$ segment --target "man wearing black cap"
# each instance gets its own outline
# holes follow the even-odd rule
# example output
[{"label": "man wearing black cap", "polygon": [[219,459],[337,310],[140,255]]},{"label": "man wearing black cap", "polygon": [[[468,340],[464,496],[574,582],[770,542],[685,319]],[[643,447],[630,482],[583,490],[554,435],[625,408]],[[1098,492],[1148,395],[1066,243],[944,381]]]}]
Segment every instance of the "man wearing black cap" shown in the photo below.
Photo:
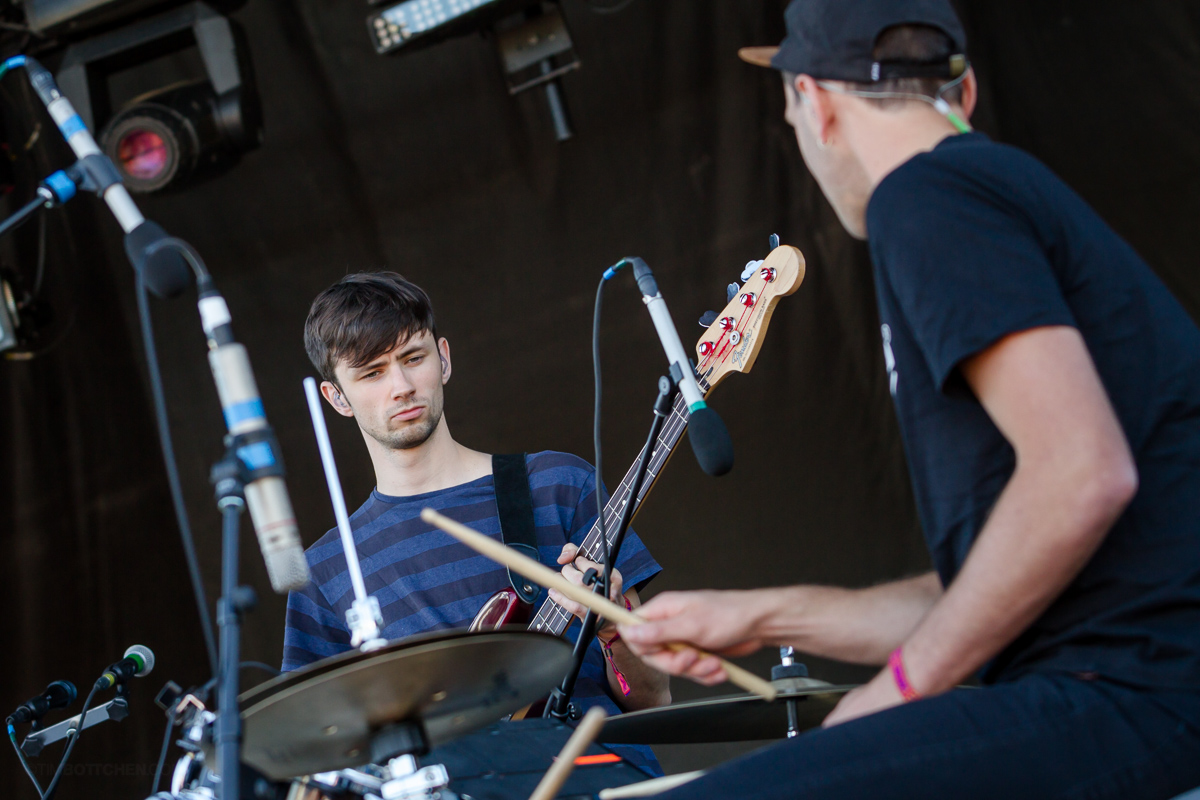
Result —
[{"label": "man wearing black cap", "polygon": [[[779,48],[749,48],[742,58],[784,72],[787,109],[804,160],[849,233],[870,243],[888,376],[934,572],[858,591],[809,586],[741,592],[664,593],[641,609],[649,624],[620,629],[630,647],[661,669],[712,684],[725,678],[718,661],[664,648],[677,640],[738,656],[770,643],[841,660],[882,666],[875,678],[843,699],[821,729],[732,763],[677,791],[692,797],[1168,798],[1200,785],[1200,331],[1138,256],[1074,193],[1032,157],[969,130],[977,90],[960,24],[946,0],[793,0],[786,13],[788,36]],[[983,688],[954,689],[974,674]]]}]

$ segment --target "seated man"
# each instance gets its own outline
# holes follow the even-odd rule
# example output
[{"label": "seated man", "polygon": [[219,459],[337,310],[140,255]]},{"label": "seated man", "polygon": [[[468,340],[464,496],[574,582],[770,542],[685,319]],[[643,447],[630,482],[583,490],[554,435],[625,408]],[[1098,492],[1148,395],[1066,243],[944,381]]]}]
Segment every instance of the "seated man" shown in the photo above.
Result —
[{"label": "seated man", "polygon": [[[934,573],[864,589],[801,586],[743,592],[663,593],[641,610],[652,622],[620,631],[634,648],[663,669],[713,683],[724,676],[717,660],[661,648],[679,640],[726,653],[746,653],[767,643],[882,668],[869,683],[845,696],[822,728],[717,769],[663,798],[751,797],[770,798],[1168,798],[1200,785],[1200,331],[1145,263],[1079,197],[1034,158],[968,130],[977,85],[965,59],[963,30],[947,0],[794,0],[786,11],[787,37],[779,48],[753,49],[743,57],[783,72],[787,111],[803,159],[851,236],[869,241],[890,386]],[[955,689],[974,674],[983,688]]]},{"label": "seated man", "polygon": [[[368,593],[380,600],[385,638],[396,640],[431,631],[467,627],[491,595],[510,585],[507,571],[420,520],[420,511],[427,506],[499,539],[501,531],[490,456],[465,447],[453,440],[443,415],[444,387],[452,375],[448,340],[437,335],[432,306],[425,292],[396,273],[350,274],[315,298],[305,326],[305,349],[322,378],[322,395],[339,414],[356,419],[376,473],[376,489],[350,519]],[[562,565],[562,574],[577,583],[596,564],[578,555],[578,546],[598,517],[595,478],[591,465],[572,455],[548,451],[525,457],[539,553],[543,563]],[[306,551],[313,582],[289,596],[283,662],[285,672],[351,649],[345,613],[353,599],[339,535],[335,527]],[[611,624],[604,624],[590,650],[573,696],[582,709],[599,704],[612,714],[670,703],[668,677],[631,655]],[[629,530],[612,574],[614,598],[622,594],[632,607],[640,604],[637,590],[661,570],[638,537]],[[660,771],[648,747],[622,747],[621,755],[656,774]],[[584,610],[565,601],[559,603],[581,618]]]}]

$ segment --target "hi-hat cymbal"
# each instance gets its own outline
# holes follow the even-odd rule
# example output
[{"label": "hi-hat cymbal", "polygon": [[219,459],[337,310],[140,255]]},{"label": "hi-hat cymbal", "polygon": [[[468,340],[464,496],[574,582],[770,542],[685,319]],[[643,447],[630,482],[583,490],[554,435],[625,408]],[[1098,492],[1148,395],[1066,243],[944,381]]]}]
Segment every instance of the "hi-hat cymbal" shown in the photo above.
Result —
[{"label": "hi-hat cymbal", "polygon": [[498,720],[547,694],[560,680],[570,665],[572,646],[558,637],[525,631],[477,633],[454,631],[409,638],[369,653],[354,652],[335,656],[261,684],[238,698],[244,727],[242,760],[273,780],[357,766],[370,761],[372,735],[392,723],[419,722],[430,748]]},{"label": "hi-hat cymbal", "polygon": [[[852,685],[833,686],[819,681],[805,681],[813,685],[795,688],[793,680],[775,682],[781,689],[776,701],[768,702],[757,696],[748,694],[719,697],[623,714],[608,719],[599,737],[604,743],[623,744],[672,744],[744,741],[785,738],[788,730],[787,701],[796,701],[797,727],[801,731],[819,726],[844,695],[856,687]],[[793,684],[784,689],[783,683]]]}]

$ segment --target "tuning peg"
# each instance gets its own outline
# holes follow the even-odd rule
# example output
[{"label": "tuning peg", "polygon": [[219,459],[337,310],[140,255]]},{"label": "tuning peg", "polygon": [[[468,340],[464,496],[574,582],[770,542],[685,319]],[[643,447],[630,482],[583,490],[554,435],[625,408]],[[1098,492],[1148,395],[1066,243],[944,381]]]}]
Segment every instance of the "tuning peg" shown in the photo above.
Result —
[{"label": "tuning peg", "polygon": [[740,290],[740,284],[733,282],[727,286],[727,304],[733,300],[736,297]]},{"label": "tuning peg", "polygon": [[761,267],[764,262],[763,260],[750,260],[741,274],[741,279],[743,283],[749,280]]},{"label": "tuning peg", "polygon": [[709,310],[702,315],[699,321],[700,327],[707,329],[714,323],[718,316],[717,312]]},{"label": "tuning peg", "polygon": [[769,247],[772,252],[780,246],[780,237],[776,234],[771,234],[769,241]]}]

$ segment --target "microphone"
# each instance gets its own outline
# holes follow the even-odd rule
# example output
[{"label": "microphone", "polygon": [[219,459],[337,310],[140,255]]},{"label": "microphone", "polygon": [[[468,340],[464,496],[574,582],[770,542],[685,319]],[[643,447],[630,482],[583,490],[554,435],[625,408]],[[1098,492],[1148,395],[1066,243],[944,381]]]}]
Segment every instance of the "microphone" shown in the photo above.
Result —
[{"label": "microphone", "polygon": [[634,275],[672,369],[672,377],[676,380],[690,412],[689,429],[689,440],[700,467],[707,475],[720,476],[732,470],[734,457],[732,441],[722,420],[715,411],[707,407],[691,366],[681,343],[675,326],[649,267],[641,258],[632,257],[625,260],[633,266]]},{"label": "microphone", "polygon": [[96,689],[105,690],[119,683],[123,683],[133,677],[143,677],[151,672],[155,664],[155,658],[153,653],[149,648],[139,644],[135,644],[129,647],[125,652],[123,659],[109,666],[96,682]]},{"label": "microphone", "polygon": [[70,681],[58,680],[49,684],[42,694],[29,700],[20,706],[7,718],[7,722],[14,725],[38,720],[51,710],[68,707],[77,697],[77,689]]},{"label": "microphone", "polygon": [[125,249],[136,270],[142,274],[148,288],[159,298],[168,298],[178,295],[191,285],[191,272],[185,261],[174,251],[164,248],[148,259],[145,254],[149,245],[167,237],[162,228],[144,218],[131,198],[111,160],[100,150],[83,121],[67,98],[62,95],[51,74],[33,58],[18,56],[5,62],[5,67],[25,66],[33,88],[77,158],[84,173],[85,187],[96,191],[106,203],[125,233]]},{"label": "microphone", "polygon": [[275,592],[282,594],[305,587],[310,580],[308,566],[301,543],[293,510],[283,477],[284,472],[277,442],[267,420],[245,347],[233,340],[230,312],[224,299],[205,279],[201,284],[199,305],[202,325],[208,339],[210,364],[229,434],[243,437],[244,443],[238,447],[237,456],[248,471],[244,493],[271,583]]}]

